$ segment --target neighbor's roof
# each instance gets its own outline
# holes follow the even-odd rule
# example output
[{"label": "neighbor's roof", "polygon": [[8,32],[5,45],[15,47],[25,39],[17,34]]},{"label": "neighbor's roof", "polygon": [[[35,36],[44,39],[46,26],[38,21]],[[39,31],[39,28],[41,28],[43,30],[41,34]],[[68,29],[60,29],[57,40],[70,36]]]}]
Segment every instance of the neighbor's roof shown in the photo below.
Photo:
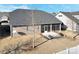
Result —
[{"label": "neighbor's roof", "polygon": [[0,12],[0,21],[4,15],[5,16],[9,17],[9,12]]},{"label": "neighbor's roof", "polygon": [[60,12],[62,13],[72,20],[78,24],[79,24],[79,19],[78,19],[72,15],[79,15],[79,12]]},{"label": "neighbor's roof", "polygon": [[75,11],[77,12],[71,12],[72,15],[79,15],[79,11]]},{"label": "neighbor's roof", "polygon": [[22,9],[18,9],[16,10],[15,10],[9,14],[10,16],[9,15],[10,23],[11,24],[14,26],[23,25],[32,25],[32,23],[37,24],[50,24],[59,23],[63,23],[60,21],[55,17],[51,14],[40,10],[32,10]]},{"label": "neighbor's roof", "polygon": [[5,16],[9,16],[9,12],[0,12],[0,17]]}]

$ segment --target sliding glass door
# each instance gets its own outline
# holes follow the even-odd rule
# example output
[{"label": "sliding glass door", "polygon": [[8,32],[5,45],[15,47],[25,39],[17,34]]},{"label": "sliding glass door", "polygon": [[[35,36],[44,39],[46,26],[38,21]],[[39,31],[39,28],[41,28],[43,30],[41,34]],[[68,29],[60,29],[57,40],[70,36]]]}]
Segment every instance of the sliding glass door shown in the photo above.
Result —
[{"label": "sliding glass door", "polygon": [[50,29],[50,25],[41,25],[41,32],[43,32],[48,31],[49,33]]}]

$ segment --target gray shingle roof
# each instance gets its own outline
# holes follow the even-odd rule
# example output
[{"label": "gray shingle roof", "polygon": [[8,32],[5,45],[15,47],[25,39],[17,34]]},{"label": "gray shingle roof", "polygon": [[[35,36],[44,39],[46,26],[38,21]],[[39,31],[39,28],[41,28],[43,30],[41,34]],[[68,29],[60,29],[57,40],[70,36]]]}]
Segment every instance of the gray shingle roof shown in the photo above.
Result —
[{"label": "gray shingle roof", "polygon": [[69,12],[73,15],[79,15],[79,11],[75,12]]},{"label": "gray shingle roof", "polygon": [[[10,18],[10,24],[14,25],[12,26],[25,25],[32,25],[32,16],[33,18],[33,23],[36,24],[48,24],[59,23],[63,23],[60,21],[51,14],[43,11],[38,10],[34,10],[20,9],[16,9],[18,10],[14,10],[14,11],[10,13],[9,20]],[[32,12],[33,12],[34,13],[32,13]],[[33,14],[33,17],[32,15]]]},{"label": "gray shingle roof", "polygon": [[62,13],[72,20],[78,24],[79,24],[79,20],[72,15],[79,15],[79,13],[75,12],[60,12]]}]

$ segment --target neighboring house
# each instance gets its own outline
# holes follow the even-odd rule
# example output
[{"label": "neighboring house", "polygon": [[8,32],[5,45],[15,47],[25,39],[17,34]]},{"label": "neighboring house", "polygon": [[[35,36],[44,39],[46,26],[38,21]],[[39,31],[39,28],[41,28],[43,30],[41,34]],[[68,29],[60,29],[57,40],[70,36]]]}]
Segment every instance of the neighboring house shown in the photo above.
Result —
[{"label": "neighboring house", "polygon": [[8,20],[9,14],[9,12],[0,12],[0,21],[7,20]]},{"label": "neighboring house", "polygon": [[70,30],[79,32],[79,12],[60,12],[60,13],[56,15],[56,19],[57,17],[61,22],[62,20],[63,24],[67,26],[67,30]]},{"label": "neighboring house", "polygon": [[9,15],[9,12],[0,12],[0,24],[3,25],[8,25],[9,23],[9,17],[8,19]]},{"label": "neighboring house", "polygon": [[[42,32],[56,30],[61,30],[61,26],[62,22],[60,21],[55,17],[51,14],[44,11],[38,10],[34,10],[20,9],[16,9],[18,10],[14,10],[12,13],[11,11],[9,15],[11,16],[9,16],[10,22],[11,35],[13,35],[13,31],[16,32],[20,33],[21,34],[22,34],[21,31],[27,34],[28,33],[32,33],[34,29],[35,26],[35,32],[40,32],[41,33]],[[33,28],[33,26],[34,26],[34,27]]]},{"label": "neighboring house", "polygon": [[55,16],[60,12],[53,12],[51,13],[54,17]]},{"label": "neighboring house", "polygon": [[11,35],[10,34],[10,29],[9,18],[8,19],[9,15],[9,12],[0,12],[0,36],[2,37]]},{"label": "neighboring house", "polygon": [[8,17],[4,15],[0,18],[1,19],[0,22],[3,21],[7,21],[8,19]]}]

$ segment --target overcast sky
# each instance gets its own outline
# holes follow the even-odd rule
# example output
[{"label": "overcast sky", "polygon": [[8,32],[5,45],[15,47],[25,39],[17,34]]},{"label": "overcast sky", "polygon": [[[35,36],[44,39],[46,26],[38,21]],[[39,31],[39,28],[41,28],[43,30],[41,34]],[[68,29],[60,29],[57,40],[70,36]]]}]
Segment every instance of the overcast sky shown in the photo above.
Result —
[{"label": "overcast sky", "polygon": [[69,12],[75,11],[79,11],[79,4],[0,4],[0,11],[3,12],[8,12],[12,11],[16,9],[36,9],[45,11],[50,12],[57,12],[61,11],[66,12],[71,11]]}]

